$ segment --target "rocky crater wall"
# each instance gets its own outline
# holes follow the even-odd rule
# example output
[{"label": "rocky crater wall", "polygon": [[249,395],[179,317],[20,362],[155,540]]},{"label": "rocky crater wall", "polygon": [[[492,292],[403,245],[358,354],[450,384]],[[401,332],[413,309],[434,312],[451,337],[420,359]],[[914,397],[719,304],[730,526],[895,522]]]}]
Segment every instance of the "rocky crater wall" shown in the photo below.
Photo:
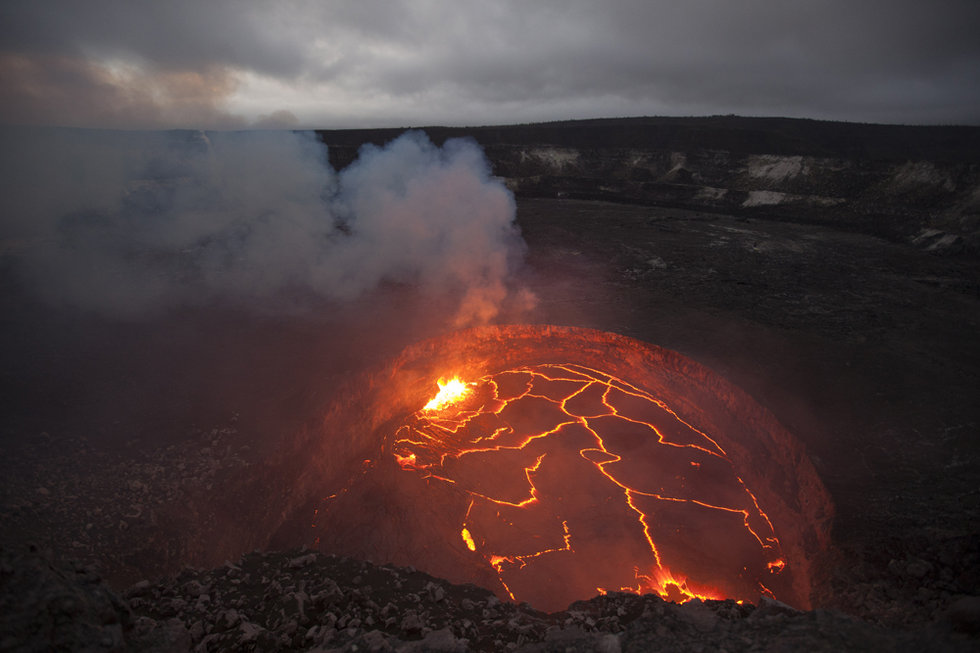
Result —
[{"label": "rocky crater wall", "polygon": [[[484,148],[494,170],[519,197],[591,199],[669,207],[821,225],[880,236],[936,252],[977,255],[980,244],[980,127],[918,127],[832,123],[805,120],[716,117],[712,118],[602,120],[486,128],[438,128],[425,130],[435,142],[462,136],[475,138]],[[374,130],[353,132],[320,132],[336,167],[353,160],[358,143],[390,141],[401,130]]]}]

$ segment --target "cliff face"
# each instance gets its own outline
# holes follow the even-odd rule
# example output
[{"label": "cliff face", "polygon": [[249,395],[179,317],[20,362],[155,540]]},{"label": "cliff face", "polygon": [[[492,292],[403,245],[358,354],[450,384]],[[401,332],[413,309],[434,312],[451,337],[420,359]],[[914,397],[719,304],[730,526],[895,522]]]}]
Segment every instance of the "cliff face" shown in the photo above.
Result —
[{"label": "cliff face", "polygon": [[[518,196],[596,199],[823,225],[909,242],[921,248],[952,253],[980,253],[980,127],[916,127],[830,123],[802,120],[719,117],[699,119],[622,119],[489,128],[425,129],[435,142],[458,136],[473,137],[483,146],[494,170]],[[362,132],[321,132],[335,165],[345,165],[356,153],[352,142],[385,142],[399,132],[395,129]]]},{"label": "cliff face", "polygon": [[665,206],[808,223],[816,223],[898,239],[908,239],[927,248],[976,249],[980,232],[980,165],[919,160],[893,161],[869,161],[855,158],[739,153],[726,150],[698,149],[680,151],[604,148],[512,147],[498,146],[487,149],[497,173],[506,178],[513,192],[522,196],[598,199]]}]

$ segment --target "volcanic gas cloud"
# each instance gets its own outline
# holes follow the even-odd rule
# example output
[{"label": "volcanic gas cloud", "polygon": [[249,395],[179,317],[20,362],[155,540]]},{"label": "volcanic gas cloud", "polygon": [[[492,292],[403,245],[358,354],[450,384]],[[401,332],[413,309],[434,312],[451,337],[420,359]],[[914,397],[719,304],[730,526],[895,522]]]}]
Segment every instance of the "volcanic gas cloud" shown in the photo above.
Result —
[{"label": "volcanic gas cloud", "polygon": [[[431,573],[490,586],[502,596],[548,610],[564,609],[572,601],[608,591],[652,592],[674,601],[704,598],[756,601],[761,594],[804,606],[809,604],[810,561],[826,545],[830,503],[798,443],[748,396],[681,355],[611,334],[579,329],[523,327],[480,328],[414,347],[366,385],[375,388],[346,406],[381,412],[372,436],[375,452],[365,450],[358,471],[325,499],[317,525],[321,549],[354,554],[357,547],[373,557],[416,566]],[[450,380],[431,376],[439,370],[453,374]],[[360,541],[344,542],[343,531]]]},{"label": "volcanic gas cloud", "polygon": [[523,257],[524,245],[515,223],[515,200],[502,181],[494,177],[482,149],[470,139],[449,139],[438,147],[422,132],[408,132],[381,147],[365,144],[352,164],[337,172],[329,165],[327,150],[312,132],[133,132],[0,128],[0,171],[10,183],[0,198],[0,249],[25,287],[52,306],[69,306],[127,321],[152,317],[187,307],[226,306],[272,316],[320,310],[324,302],[336,311],[388,284],[416,288],[426,295],[451,299],[457,305],[452,318],[459,325],[481,323],[494,317],[509,295],[508,278]]}]

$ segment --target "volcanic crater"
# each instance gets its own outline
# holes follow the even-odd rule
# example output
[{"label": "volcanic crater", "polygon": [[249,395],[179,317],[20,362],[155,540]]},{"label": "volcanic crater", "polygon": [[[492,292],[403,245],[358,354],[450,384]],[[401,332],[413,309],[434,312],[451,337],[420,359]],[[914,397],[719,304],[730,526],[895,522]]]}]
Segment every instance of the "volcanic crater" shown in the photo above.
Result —
[{"label": "volcanic crater", "polygon": [[[758,601],[760,594],[801,609],[830,609],[890,628],[936,627],[944,644],[951,613],[959,629],[976,629],[980,582],[978,388],[980,381],[980,265],[976,257],[976,131],[726,119],[657,124],[627,121],[475,130],[496,170],[518,194],[517,220],[528,248],[521,279],[539,300],[534,310],[502,314],[499,325],[458,332],[448,326],[446,307],[407,288],[388,287],[345,314],[262,317],[206,307],[133,325],[42,305],[27,294],[7,267],[3,267],[4,404],[2,542],[6,551],[40,550],[51,559],[97,564],[112,587],[218,566],[251,551],[307,546],[378,563],[406,565],[549,611],[602,592],[647,591],[675,601],[694,596]],[[472,385],[472,396],[433,412],[423,407],[452,376]],[[334,158],[375,133],[323,134]],[[531,156],[545,146],[580,152],[579,158]],[[628,171],[636,150],[644,151],[646,172]]]}]

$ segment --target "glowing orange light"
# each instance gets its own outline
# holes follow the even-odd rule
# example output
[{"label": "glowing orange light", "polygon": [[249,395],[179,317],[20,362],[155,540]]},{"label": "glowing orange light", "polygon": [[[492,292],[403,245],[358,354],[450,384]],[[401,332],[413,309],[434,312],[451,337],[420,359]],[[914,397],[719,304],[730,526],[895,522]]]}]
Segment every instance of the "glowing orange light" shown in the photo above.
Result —
[{"label": "glowing orange light", "polygon": [[456,376],[448,381],[444,382],[441,378],[437,383],[439,387],[439,392],[423,407],[422,411],[433,412],[441,410],[464,399],[470,392],[470,387]]},{"label": "glowing orange light", "polygon": [[702,600],[720,600],[724,598],[720,593],[708,590],[696,590],[690,587],[686,576],[674,574],[670,569],[661,567],[653,569],[650,575],[637,574],[637,579],[640,583],[635,587],[623,587],[622,590],[637,593],[656,593],[666,600],[678,602],[685,602],[696,598]]},{"label": "glowing orange light", "polygon": [[488,560],[491,566],[499,570],[500,567],[505,563],[514,561],[511,558],[503,556],[495,555],[491,555]]},{"label": "glowing orange light", "polygon": [[408,469],[416,467],[416,455],[413,453],[403,456],[396,453],[394,455],[397,463],[404,469]]},{"label": "glowing orange light", "polygon": [[[423,478],[460,485],[470,498],[459,532],[469,551],[476,551],[475,532],[481,541],[481,554],[512,601],[528,587],[520,575],[535,565],[551,570],[579,567],[603,567],[607,554],[592,527],[572,508],[576,502],[599,515],[588,499],[592,490],[605,498],[602,511],[617,515],[615,524],[629,541],[633,570],[616,568],[609,580],[616,584],[590,585],[601,593],[617,587],[622,591],[654,594],[675,602],[725,599],[726,595],[698,569],[676,564],[677,545],[668,553],[662,552],[663,518],[657,514],[688,510],[701,515],[712,515],[735,529],[742,549],[750,549],[762,573],[779,574],[787,564],[770,520],[717,441],[680,417],[662,401],[622,379],[582,365],[551,363],[508,370],[466,384],[458,378],[438,381],[439,393],[394,434],[393,455],[403,470],[420,472]],[[640,449],[657,455],[659,468],[672,470],[664,476],[651,475],[628,458]],[[583,476],[568,497],[554,494],[566,469]],[[480,399],[448,413],[446,408],[475,396]],[[507,540],[501,528],[522,534],[523,540]],[[508,461],[505,466],[487,465],[492,455]],[[698,495],[697,479],[708,479],[707,490]],[[573,573],[588,576],[592,569],[578,568]],[[759,582],[758,589],[770,596],[771,592]]]}]

